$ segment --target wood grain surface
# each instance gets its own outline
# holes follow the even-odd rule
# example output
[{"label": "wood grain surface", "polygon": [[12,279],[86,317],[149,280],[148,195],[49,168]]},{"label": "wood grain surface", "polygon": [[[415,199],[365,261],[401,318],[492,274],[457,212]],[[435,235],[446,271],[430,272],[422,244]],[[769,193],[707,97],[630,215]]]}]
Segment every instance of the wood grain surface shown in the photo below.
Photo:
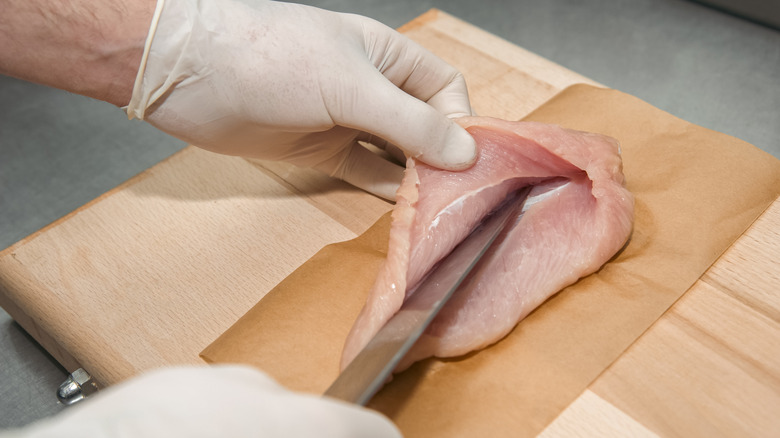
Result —
[{"label": "wood grain surface", "polygon": [[[189,147],[64,218],[0,253],[0,304],[68,369],[83,366],[106,386],[158,366],[199,363],[198,353],[287,275],[325,245],[355,237],[391,208],[390,204],[316,172],[278,163],[253,162]],[[780,358],[780,201],[776,201],[706,274],[541,434],[547,436],[769,436],[780,430]],[[439,11],[429,11],[400,30],[463,71],[476,113],[518,120],[570,84],[594,82]]]},{"label": "wood grain surface", "polygon": [[544,436],[603,436],[605,422],[614,427],[610,436],[645,436],[650,433],[671,437],[690,437],[777,436],[780,426],[780,296],[780,201],[776,200],[739,240],[724,254],[680,300],[639,339],[545,430]]}]

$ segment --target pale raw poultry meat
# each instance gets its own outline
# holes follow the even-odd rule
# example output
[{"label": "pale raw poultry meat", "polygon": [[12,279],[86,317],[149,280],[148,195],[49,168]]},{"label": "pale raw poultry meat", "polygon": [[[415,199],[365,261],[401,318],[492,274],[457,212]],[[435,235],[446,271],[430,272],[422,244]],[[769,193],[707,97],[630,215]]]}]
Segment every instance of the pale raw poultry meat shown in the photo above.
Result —
[{"label": "pale raw poultry meat", "polygon": [[347,339],[342,356],[342,368],[346,366],[400,307],[429,270],[473,230],[477,224],[512,192],[524,186],[533,185],[521,220],[495,243],[408,354],[398,369],[430,356],[453,357],[486,347],[507,335],[517,323],[548,298],[579,279],[596,271],[622,247],[631,233],[633,218],[633,197],[625,187],[619,145],[614,139],[602,135],[564,129],[554,125],[531,122],[510,122],[484,117],[470,117],[457,120],[476,138],[480,156],[473,168],[460,172],[451,172],[433,168],[409,158],[393,214],[387,258]]}]

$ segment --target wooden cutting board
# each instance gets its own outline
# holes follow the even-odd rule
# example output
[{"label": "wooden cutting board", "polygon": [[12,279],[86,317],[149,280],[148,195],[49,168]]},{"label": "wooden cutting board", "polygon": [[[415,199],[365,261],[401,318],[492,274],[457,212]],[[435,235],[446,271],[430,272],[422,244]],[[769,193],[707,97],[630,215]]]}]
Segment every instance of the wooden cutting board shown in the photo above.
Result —
[{"label": "wooden cutting board", "polygon": [[[350,239],[361,233],[392,207],[389,203],[313,172],[278,163],[251,162],[189,147],[60,220],[0,253],[0,304],[70,371],[82,366],[106,386],[149,369],[167,365],[202,363],[197,354],[232,324],[272,288],[326,244]],[[658,435],[667,436],[768,435],[780,429],[780,304],[777,292],[780,281],[780,201],[776,201],[706,274],[651,328],[543,431],[542,435]],[[594,82],[439,11],[429,11],[400,30],[464,72],[476,112],[512,120],[520,119],[568,85]]]}]

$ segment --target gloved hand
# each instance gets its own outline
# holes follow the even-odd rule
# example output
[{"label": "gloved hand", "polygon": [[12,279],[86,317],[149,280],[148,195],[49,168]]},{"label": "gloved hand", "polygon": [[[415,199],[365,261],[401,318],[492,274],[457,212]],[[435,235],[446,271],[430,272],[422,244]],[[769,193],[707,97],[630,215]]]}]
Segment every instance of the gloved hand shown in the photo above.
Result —
[{"label": "gloved hand", "polygon": [[187,437],[261,437],[265,438],[280,437],[356,437],[399,438],[401,434],[389,420],[377,413],[355,405],[312,395],[297,394],[283,388],[259,371],[244,366],[215,366],[211,367],[185,367],[156,371],[104,390],[55,416],[19,430],[9,432],[8,438],[59,437],[162,437],[166,438]]},{"label": "gloved hand", "polygon": [[127,111],[129,117],[144,119],[160,129],[199,147],[222,153],[269,160],[281,160],[305,167],[313,167],[391,200],[401,178],[402,168],[366,150],[357,141],[367,141],[382,147],[388,143],[431,165],[454,170],[466,168],[475,160],[475,143],[467,132],[447,118],[472,114],[464,80],[458,71],[401,34],[373,20],[356,15],[336,13],[301,5],[269,1],[201,0],[161,0],[149,34],[145,54]]}]

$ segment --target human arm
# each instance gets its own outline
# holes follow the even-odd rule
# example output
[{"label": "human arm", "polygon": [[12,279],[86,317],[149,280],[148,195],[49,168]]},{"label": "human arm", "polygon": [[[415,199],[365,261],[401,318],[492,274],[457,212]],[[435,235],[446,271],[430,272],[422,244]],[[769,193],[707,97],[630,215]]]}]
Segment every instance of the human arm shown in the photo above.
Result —
[{"label": "human arm", "polygon": [[[0,0],[7,3],[0,31],[9,42],[0,53],[0,68],[4,73],[101,99],[122,106],[129,102],[128,90],[135,90],[135,98],[127,109],[130,116],[141,118],[168,133],[190,143],[216,152],[270,160],[281,160],[323,171],[391,200],[401,175],[402,167],[368,152],[359,142],[366,141],[397,152],[396,146],[408,154],[435,166],[456,170],[470,166],[475,158],[475,146],[470,136],[448,118],[471,114],[465,82],[458,71],[402,35],[368,18],[280,2],[215,0],[200,1],[176,0],[161,1],[155,25],[150,27],[154,5],[147,0],[124,2],[108,0],[94,4],[85,0],[68,0],[62,3],[37,0]],[[136,77],[143,53],[143,42],[150,43],[140,74]]]},{"label": "human arm", "polygon": [[131,2],[71,0],[46,1],[36,0],[0,0],[0,59],[0,73],[109,102],[118,106],[124,106],[129,102],[136,74],[143,52],[144,44],[155,7],[156,0],[136,0]]},{"label": "human arm", "polygon": [[396,146],[408,154],[437,167],[458,170],[470,166],[476,157],[475,143],[468,133],[448,118],[471,114],[465,81],[456,69],[399,33],[371,19],[351,14],[341,14],[301,5],[269,1],[208,0],[204,1],[166,0],[151,33],[151,42],[128,109],[129,116],[141,118],[191,143],[218,152],[268,160],[278,160],[321,170],[388,199],[393,197],[403,168],[367,151],[359,142],[368,141],[381,147]]}]

